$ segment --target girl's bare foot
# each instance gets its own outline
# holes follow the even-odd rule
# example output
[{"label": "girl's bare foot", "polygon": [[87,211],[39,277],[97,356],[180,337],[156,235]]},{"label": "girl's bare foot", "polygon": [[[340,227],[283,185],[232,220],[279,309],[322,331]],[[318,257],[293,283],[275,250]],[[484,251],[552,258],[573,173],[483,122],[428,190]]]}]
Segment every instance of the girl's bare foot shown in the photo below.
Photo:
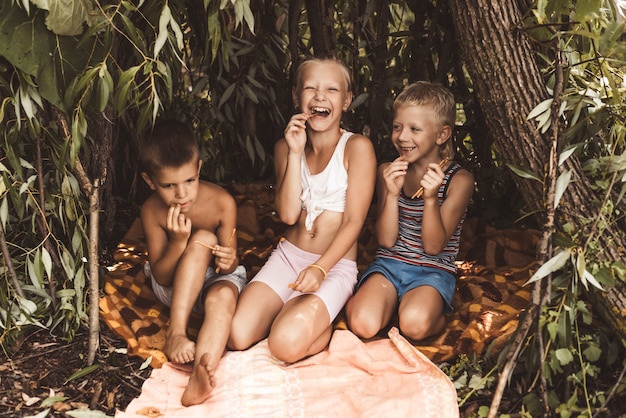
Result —
[{"label": "girl's bare foot", "polygon": [[188,363],[194,361],[195,355],[195,343],[189,339],[183,334],[172,334],[167,337],[164,351],[170,361],[180,364]]},{"label": "girl's bare foot", "polygon": [[186,388],[182,396],[181,401],[182,405],[189,406],[199,404],[209,398],[210,394],[216,383],[214,373],[210,365],[211,357],[209,353],[204,353],[199,362],[195,365]]}]

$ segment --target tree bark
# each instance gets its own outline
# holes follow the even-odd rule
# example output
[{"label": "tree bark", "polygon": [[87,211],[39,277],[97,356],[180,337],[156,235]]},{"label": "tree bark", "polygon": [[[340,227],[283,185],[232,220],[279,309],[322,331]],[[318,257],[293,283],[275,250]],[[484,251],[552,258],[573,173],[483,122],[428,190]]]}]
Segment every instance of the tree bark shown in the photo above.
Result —
[{"label": "tree bark", "polygon": [[334,56],[336,52],[336,44],[334,32],[333,11],[333,3],[329,0],[305,0],[305,4],[311,35],[311,40],[315,56],[323,57]]},{"label": "tree bark", "polygon": [[[487,0],[448,1],[460,47],[469,72],[480,107],[487,116],[486,124],[494,139],[502,161],[526,168],[541,177],[545,175],[550,152],[550,140],[539,133],[534,122],[527,120],[527,116],[534,107],[549,96],[536,61],[535,53],[522,27],[522,13],[517,2],[513,0],[494,2]],[[570,223],[586,237],[594,227],[587,220],[600,218],[599,205],[590,203],[597,199],[578,159],[572,155],[559,168],[559,173],[571,170],[572,180],[560,202],[557,212],[561,224]],[[626,287],[623,282],[619,281],[604,292],[590,292],[595,308],[601,316],[622,338],[626,338]],[[626,244],[618,225],[612,224],[597,237],[600,250],[596,256],[600,262],[612,262],[623,260],[626,249]],[[515,181],[525,203],[531,211],[541,211],[544,192],[542,183],[514,176]]]}]

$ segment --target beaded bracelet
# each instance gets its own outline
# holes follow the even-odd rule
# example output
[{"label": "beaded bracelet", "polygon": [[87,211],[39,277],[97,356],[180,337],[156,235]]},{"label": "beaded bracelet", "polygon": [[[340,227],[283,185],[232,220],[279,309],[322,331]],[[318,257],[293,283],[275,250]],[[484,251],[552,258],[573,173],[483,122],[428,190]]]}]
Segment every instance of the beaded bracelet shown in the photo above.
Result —
[{"label": "beaded bracelet", "polygon": [[327,276],[327,273],[325,269],[320,266],[316,264],[311,264],[306,268],[311,267],[316,268],[320,270],[323,274],[324,275],[323,280],[325,280]]}]

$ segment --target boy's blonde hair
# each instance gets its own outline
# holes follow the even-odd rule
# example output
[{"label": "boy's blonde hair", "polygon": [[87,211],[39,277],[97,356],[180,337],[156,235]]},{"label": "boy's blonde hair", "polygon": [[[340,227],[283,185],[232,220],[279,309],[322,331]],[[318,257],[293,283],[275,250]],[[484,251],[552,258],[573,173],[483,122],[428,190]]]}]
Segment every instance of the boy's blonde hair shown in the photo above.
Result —
[{"label": "boy's blonde hair", "polygon": [[[418,81],[407,86],[396,98],[393,105],[394,112],[401,107],[410,106],[428,106],[432,108],[437,115],[442,126],[449,125],[454,134],[454,129],[456,118],[456,103],[453,94],[446,88],[440,84],[423,81]],[[441,158],[453,159],[455,152],[452,138],[453,134],[442,146],[440,152]]]},{"label": "boy's blonde hair", "polygon": [[300,92],[302,88],[302,74],[304,73],[304,69],[313,63],[333,63],[339,66],[343,76],[345,80],[347,91],[351,93],[352,87],[351,75],[347,66],[340,60],[336,58],[332,57],[321,58],[317,57],[311,57],[302,62],[298,67],[295,74],[295,85],[294,87],[296,92]]}]

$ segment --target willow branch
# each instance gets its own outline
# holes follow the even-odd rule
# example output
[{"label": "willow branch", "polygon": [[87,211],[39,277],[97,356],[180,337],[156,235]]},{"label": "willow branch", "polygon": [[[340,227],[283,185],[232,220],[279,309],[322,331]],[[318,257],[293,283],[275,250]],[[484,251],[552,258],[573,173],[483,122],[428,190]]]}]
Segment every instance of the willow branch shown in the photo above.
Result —
[{"label": "willow branch", "polygon": [[[50,229],[45,217],[45,191],[43,179],[43,167],[41,149],[41,137],[37,135],[36,146],[36,158],[37,172],[39,203],[39,216],[36,217],[37,222],[40,233],[43,239],[43,246],[50,255],[57,267],[62,267],[62,265],[56,250],[52,245],[49,238]],[[49,293],[52,301],[52,305],[56,310],[57,304],[56,291],[55,284],[54,273],[52,270],[48,279],[48,285]]]},{"label": "willow branch", "polygon": [[[538,249],[538,257],[541,263],[545,263],[552,255],[552,235],[555,225],[555,211],[556,183],[558,176],[558,142],[559,136],[561,96],[563,89],[563,74],[561,61],[560,38],[556,35],[555,42],[555,85],[553,93],[553,102],[551,107],[550,147],[544,197],[546,216]],[[516,365],[522,345],[530,329],[535,322],[546,303],[551,299],[551,275],[547,275],[545,279],[535,282],[532,293],[532,302],[528,313],[518,328],[516,336],[508,354],[502,371],[499,376],[498,383],[490,407],[488,418],[495,418],[497,414],[505,388]],[[541,393],[545,416],[549,416],[549,407],[547,395],[547,382],[545,376],[541,371]],[[543,334],[538,320],[536,324],[537,329],[536,336],[539,358],[543,361],[545,350]]]},{"label": "willow branch", "polygon": [[5,231],[1,221],[0,224],[0,246],[6,265],[7,270],[12,283],[14,287],[16,292],[20,297],[25,299],[25,295],[17,278],[17,275],[14,268],[8,246],[6,239]]}]

